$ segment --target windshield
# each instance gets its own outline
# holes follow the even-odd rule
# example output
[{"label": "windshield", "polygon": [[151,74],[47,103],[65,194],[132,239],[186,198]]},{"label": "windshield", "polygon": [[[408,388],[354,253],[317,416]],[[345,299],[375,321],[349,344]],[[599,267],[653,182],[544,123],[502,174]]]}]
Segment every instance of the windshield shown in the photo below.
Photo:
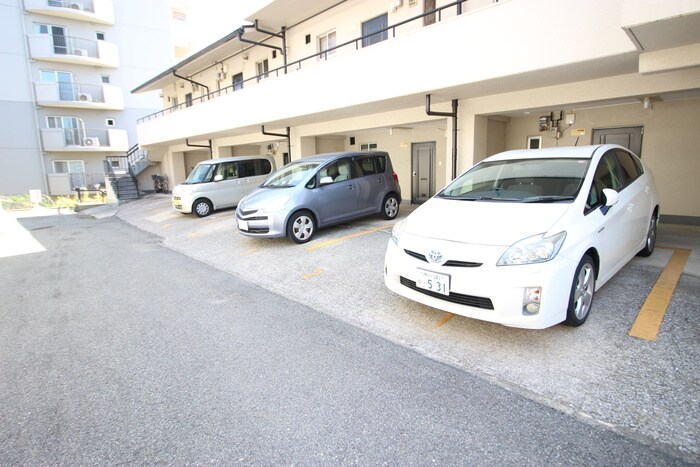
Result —
[{"label": "windshield", "polygon": [[198,164],[193,170],[187,178],[184,184],[194,184],[208,182],[212,181],[213,173],[216,164]]},{"label": "windshield", "polygon": [[588,159],[559,158],[559,159],[548,158],[546,159],[528,159],[485,162],[477,165],[448,185],[438,196],[443,198],[476,201],[486,200],[491,201],[540,202],[572,201],[579,192],[589,165]]},{"label": "windshield", "polygon": [[268,188],[291,187],[295,186],[304,181],[320,164],[320,162],[313,161],[315,162],[299,162],[288,165],[282,168],[276,173],[266,180],[262,186]]}]

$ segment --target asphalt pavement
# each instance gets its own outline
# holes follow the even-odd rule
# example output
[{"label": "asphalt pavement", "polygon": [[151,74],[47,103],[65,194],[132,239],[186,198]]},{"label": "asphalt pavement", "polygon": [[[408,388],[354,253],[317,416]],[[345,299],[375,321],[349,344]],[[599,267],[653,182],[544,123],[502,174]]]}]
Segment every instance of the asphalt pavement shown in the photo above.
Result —
[{"label": "asphalt pavement", "polygon": [[380,258],[391,228],[374,219],[327,230],[306,248],[281,240],[244,239],[232,227],[232,209],[202,220],[170,211],[167,199],[156,197],[93,212],[91,216],[52,216],[20,220],[22,229],[31,237],[26,255],[0,257],[0,293],[12,303],[0,316],[1,394],[6,403],[0,411],[0,464],[71,463],[179,463],[424,465],[489,464],[641,465],[697,462],[698,321],[690,311],[697,307],[698,277],[685,273],[657,343],[639,342],[621,333],[639,297],[626,289],[649,289],[665,258],[635,262],[597,295],[595,313],[584,327],[575,330],[559,326],[543,332],[521,331],[458,317],[444,321],[444,314],[408,302],[383,290]]}]

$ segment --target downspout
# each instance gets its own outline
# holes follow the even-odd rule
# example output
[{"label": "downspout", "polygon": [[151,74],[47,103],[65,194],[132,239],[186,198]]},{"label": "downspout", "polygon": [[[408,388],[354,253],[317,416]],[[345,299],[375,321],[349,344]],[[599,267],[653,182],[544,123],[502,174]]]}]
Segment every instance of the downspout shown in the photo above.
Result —
[{"label": "downspout", "polygon": [[202,145],[190,144],[188,138],[186,138],[185,143],[186,141],[186,146],[190,147],[199,148],[207,148],[209,149],[210,159],[213,159],[213,156],[212,141],[210,138],[208,141],[209,145]]},{"label": "downspout", "polygon": [[262,127],[261,131],[263,135],[270,136],[283,137],[287,139],[288,151],[289,160],[291,161],[292,160],[291,143],[291,138],[290,127],[286,127],[286,134],[267,132],[265,131],[265,127],[263,124]]},{"label": "downspout", "polygon": [[201,83],[195,81],[191,79],[177,74],[176,70],[173,70],[173,75],[178,78],[185,80],[193,84],[204,87],[206,90],[206,94],[209,95],[209,87]]},{"label": "downspout", "polygon": [[458,108],[458,99],[452,99],[452,112],[439,112],[430,110],[431,104],[431,94],[426,94],[426,114],[430,116],[435,116],[452,117],[452,179],[455,179],[457,175],[457,138]]},{"label": "downspout", "polygon": [[[282,27],[281,33],[276,33],[264,30],[259,27],[258,19],[256,19],[253,25],[245,25],[239,28],[238,33],[238,40],[245,43],[266,47],[280,51],[283,58],[283,63],[285,74],[287,73],[287,64],[286,43],[286,28]],[[245,29],[249,29],[253,28],[258,32],[282,39],[282,47],[272,45],[262,42],[258,42],[244,38]]]}]

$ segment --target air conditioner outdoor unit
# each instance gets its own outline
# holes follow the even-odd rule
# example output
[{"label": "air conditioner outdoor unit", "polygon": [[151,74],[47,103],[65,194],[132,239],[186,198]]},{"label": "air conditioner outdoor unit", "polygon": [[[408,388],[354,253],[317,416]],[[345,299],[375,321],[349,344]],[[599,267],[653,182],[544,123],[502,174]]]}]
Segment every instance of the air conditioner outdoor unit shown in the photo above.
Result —
[{"label": "air conditioner outdoor unit", "polygon": [[86,57],[88,56],[88,52],[86,49],[76,48],[74,49],[73,50],[73,54],[76,55]]},{"label": "air conditioner outdoor unit", "polygon": [[79,96],[79,101],[86,102],[92,102],[93,99],[92,98],[91,94],[85,93],[81,93]]},{"label": "air conditioner outdoor unit", "polygon": [[100,143],[99,138],[95,137],[85,137],[84,140],[84,146],[96,147],[100,147]]},{"label": "air conditioner outdoor unit", "polygon": [[71,9],[82,10],[84,9],[83,4],[78,2],[71,2],[69,6]]}]

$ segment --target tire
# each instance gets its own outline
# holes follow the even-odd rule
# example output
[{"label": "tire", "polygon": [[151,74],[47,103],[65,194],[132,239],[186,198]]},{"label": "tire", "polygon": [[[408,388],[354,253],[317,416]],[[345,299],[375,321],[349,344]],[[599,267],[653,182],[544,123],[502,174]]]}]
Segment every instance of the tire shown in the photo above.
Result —
[{"label": "tire", "polygon": [[564,324],[571,326],[579,326],[583,324],[589,316],[593,301],[595,289],[595,264],[592,258],[588,255],[584,255],[577,268],[573,279],[567,312],[567,317]]},{"label": "tire", "polygon": [[205,217],[209,215],[213,210],[212,204],[209,200],[204,198],[200,198],[193,203],[192,210],[198,217]]},{"label": "tire", "polygon": [[395,194],[391,193],[385,196],[382,205],[381,213],[383,218],[389,220],[395,219],[397,217],[399,210],[399,202],[398,198]]},{"label": "tire", "polygon": [[302,244],[311,240],[315,233],[316,229],[316,223],[312,214],[308,211],[298,211],[291,216],[287,225],[287,234],[288,238],[298,244]]},{"label": "tire", "polygon": [[644,257],[648,257],[653,253],[655,246],[657,234],[657,228],[658,220],[655,212],[652,216],[650,221],[645,243],[645,247],[636,254],[639,256]]}]

